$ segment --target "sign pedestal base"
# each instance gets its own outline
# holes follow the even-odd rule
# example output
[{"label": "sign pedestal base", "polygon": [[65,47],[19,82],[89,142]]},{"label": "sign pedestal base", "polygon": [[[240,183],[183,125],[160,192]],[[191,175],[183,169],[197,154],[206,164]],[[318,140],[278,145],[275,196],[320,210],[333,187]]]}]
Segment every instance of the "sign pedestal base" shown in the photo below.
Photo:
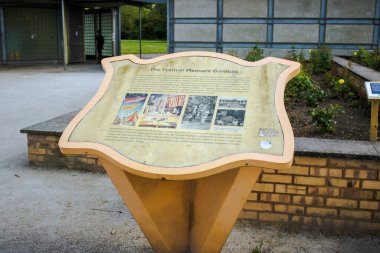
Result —
[{"label": "sign pedestal base", "polygon": [[220,252],[240,212],[261,172],[261,168],[255,167],[242,167],[200,179],[167,181],[156,180],[142,177],[131,174],[104,159],[100,159],[102,164],[116,187],[118,191],[153,248],[157,252],[177,253],[188,252]]}]

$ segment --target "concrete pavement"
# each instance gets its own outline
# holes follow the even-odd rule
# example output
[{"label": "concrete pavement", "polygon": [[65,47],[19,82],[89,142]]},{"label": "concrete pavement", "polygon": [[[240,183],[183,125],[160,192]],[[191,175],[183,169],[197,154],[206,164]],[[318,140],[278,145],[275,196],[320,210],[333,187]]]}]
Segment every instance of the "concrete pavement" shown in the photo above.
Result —
[{"label": "concrete pavement", "polygon": [[[124,205],[108,177],[104,174],[87,173],[56,168],[47,169],[39,168],[31,168],[27,166],[27,157],[26,136],[19,133],[21,128],[79,109],[94,95],[103,77],[103,71],[99,65],[73,65],[65,73],[60,66],[17,68],[0,68],[0,163],[0,252],[153,252],[138,226]],[[364,235],[355,237],[337,236],[327,236],[316,233],[303,232],[299,233],[287,233],[283,229],[274,227],[259,228],[247,223],[239,222],[235,227],[222,252],[251,252],[255,249],[259,252],[380,252],[380,238]]]}]

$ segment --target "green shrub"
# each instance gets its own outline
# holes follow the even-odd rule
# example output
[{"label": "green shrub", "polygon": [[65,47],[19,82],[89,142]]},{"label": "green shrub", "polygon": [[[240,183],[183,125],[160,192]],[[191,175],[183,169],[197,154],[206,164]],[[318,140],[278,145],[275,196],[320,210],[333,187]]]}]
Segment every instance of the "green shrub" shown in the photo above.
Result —
[{"label": "green shrub", "polygon": [[356,94],[352,89],[348,81],[347,81],[343,79],[333,78],[329,83],[329,84],[334,92],[334,96],[337,97],[341,97],[345,100],[352,100],[356,98],[357,97]]},{"label": "green shrub", "polygon": [[377,49],[372,52],[368,52],[364,47],[360,47],[359,51],[355,51],[353,56],[353,60],[358,63],[360,64],[368,67],[375,70],[380,71],[380,51]]},{"label": "green shrub", "polygon": [[239,57],[237,51],[235,50],[229,50],[228,49],[227,54],[235,57]]},{"label": "green shrub", "polygon": [[291,49],[291,51],[289,51],[287,56],[286,58],[290,60],[298,62],[303,63],[305,62],[305,58],[303,50],[303,48],[301,52],[297,54],[297,52],[294,46]]},{"label": "green shrub", "polygon": [[328,46],[324,45],[320,45],[322,46],[318,46],[316,49],[308,51],[310,52],[310,57],[309,61],[311,65],[312,72],[316,74],[324,73],[330,70],[331,69],[332,55],[331,50]]},{"label": "green shrub", "polygon": [[344,113],[340,105],[331,105],[326,107],[321,108],[317,108],[310,110],[310,115],[312,119],[312,122],[317,124],[316,125],[319,127],[325,132],[335,132],[336,126],[336,120],[335,122],[336,116],[340,113]]},{"label": "green shrub", "polygon": [[302,67],[299,74],[289,82],[286,88],[285,93],[285,98],[287,101],[292,100],[298,101],[305,98],[307,106],[315,107],[319,104],[317,103],[321,101],[325,98],[325,94],[318,84],[315,83],[309,73],[307,73]]},{"label": "green shrub", "polygon": [[248,54],[245,59],[246,60],[252,62],[260,60],[263,58],[263,50],[260,48],[256,46],[255,47],[251,49],[248,53]]}]

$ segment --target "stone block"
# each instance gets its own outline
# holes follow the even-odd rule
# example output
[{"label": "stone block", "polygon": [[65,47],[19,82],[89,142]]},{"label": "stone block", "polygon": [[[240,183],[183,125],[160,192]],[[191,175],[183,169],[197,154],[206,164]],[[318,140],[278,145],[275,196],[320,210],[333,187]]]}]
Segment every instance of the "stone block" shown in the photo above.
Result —
[{"label": "stone block", "polygon": [[319,206],[323,206],[323,199],[322,197],[306,196],[293,196],[292,204],[299,205],[308,205]]},{"label": "stone block", "polygon": [[364,209],[379,210],[380,208],[380,202],[376,201],[360,201],[360,209]]},{"label": "stone block", "polygon": [[363,43],[366,44],[371,44],[373,36],[373,25],[326,25],[326,36],[325,43],[338,43],[359,44]]},{"label": "stone block", "polygon": [[292,214],[296,214],[301,215],[299,214],[304,214],[305,210],[305,208],[301,206],[287,205],[279,204],[275,204],[274,209],[277,212],[287,213]]},{"label": "stone block", "polygon": [[274,184],[267,184],[261,183],[257,183],[252,187],[252,191],[263,192],[274,192]]},{"label": "stone block", "polygon": [[337,207],[352,208],[356,208],[358,203],[356,200],[340,199],[332,198],[328,198],[326,201],[326,205],[330,207]]},{"label": "stone block", "polygon": [[263,212],[264,213],[259,213],[259,220],[268,221],[279,221],[288,222],[289,220],[289,216],[286,214],[271,213]]},{"label": "stone block", "polygon": [[276,184],[275,188],[275,192],[277,193],[281,193],[294,194],[305,195],[306,193],[306,186],[300,186],[290,185]]},{"label": "stone block", "polygon": [[371,218],[371,212],[367,211],[363,211],[345,210],[341,210],[340,213],[340,217],[343,218],[363,219],[370,220]]},{"label": "stone block", "polygon": [[308,175],[309,173],[309,167],[303,166],[293,166],[289,169],[279,170],[278,173],[285,174],[304,175]]},{"label": "stone block", "polygon": [[290,203],[290,195],[276,194],[265,193],[261,193],[260,196],[260,200],[263,201],[269,202],[284,203]]},{"label": "stone block", "polygon": [[258,217],[258,216],[257,212],[251,211],[242,211],[239,216],[239,218],[244,219],[257,219]]},{"label": "stone block", "polygon": [[215,0],[194,0],[190,1],[186,0],[175,0],[174,3],[174,16],[177,18],[209,18],[216,17],[217,13],[217,1]]},{"label": "stone block", "polygon": [[245,210],[262,211],[272,211],[272,204],[270,203],[262,203],[252,202],[248,202],[244,205],[243,209]]},{"label": "stone block", "polygon": [[224,17],[235,18],[241,18],[239,17],[248,18],[258,18],[267,17],[267,15],[268,1],[258,0],[240,0],[237,4],[236,0],[223,0],[223,15]]},{"label": "stone block", "polygon": [[334,196],[336,197],[340,195],[339,192],[339,188],[329,187],[308,187],[308,194],[314,195],[327,196]]},{"label": "stone block", "polygon": [[335,209],[321,208],[311,207],[307,207],[307,214],[310,215],[316,216],[329,217],[337,217],[337,210]]},{"label": "stone block", "polygon": [[204,42],[212,42],[216,41],[216,25],[214,24],[176,24],[174,28],[174,31],[175,41],[182,41],[197,42],[195,41]]},{"label": "stone block", "polygon": [[322,176],[324,177],[328,175],[328,168],[327,168],[314,167],[310,168],[310,175],[313,176]]},{"label": "stone block", "polygon": [[327,164],[327,158],[311,157],[306,157],[297,156],[294,158],[294,162],[296,165],[300,165],[317,166],[326,166]]},{"label": "stone block", "polygon": [[319,25],[309,24],[275,24],[274,29],[273,42],[295,43],[317,43],[319,39]]},{"label": "stone block", "polygon": [[362,188],[365,189],[369,189],[380,190],[380,181],[364,180],[363,183]]},{"label": "stone block", "polygon": [[327,17],[330,18],[373,18],[374,16],[376,0],[359,0],[361,1],[353,0],[327,0]]},{"label": "stone block", "polygon": [[263,174],[262,177],[261,181],[264,182],[282,183],[291,183],[292,181],[292,176],[285,175],[269,174]]},{"label": "stone block", "polygon": [[326,180],[325,178],[315,177],[311,177],[295,176],[294,181],[295,184],[304,185],[320,186],[324,186],[326,182]]},{"label": "stone block", "polygon": [[274,9],[274,17],[278,17],[299,18],[318,18],[320,15],[320,0],[310,0],[306,1],[298,0],[275,0]]},{"label": "stone block", "polygon": [[267,31],[267,25],[263,24],[225,24],[223,28],[223,41],[228,42],[258,42],[256,43],[264,42],[266,41]]}]

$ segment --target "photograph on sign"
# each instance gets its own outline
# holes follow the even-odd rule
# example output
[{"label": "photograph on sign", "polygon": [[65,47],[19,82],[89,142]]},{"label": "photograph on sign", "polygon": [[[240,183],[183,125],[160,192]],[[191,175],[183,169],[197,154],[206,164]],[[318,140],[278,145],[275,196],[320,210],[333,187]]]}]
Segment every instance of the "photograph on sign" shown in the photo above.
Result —
[{"label": "photograph on sign", "polygon": [[148,94],[134,93],[127,93],[121,104],[120,109],[119,107],[118,113],[113,123],[115,125],[131,126],[135,126],[140,116],[141,112],[141,111],[146,100]]},{"label": "photograph on sign", "polygon": [[191,129],[208,130],[210,129],[213,116],[217,99],[217,96],[189,96],[189,99],[185,109],[185,111],[181,125],[181,128],[186,129]]},{"label": "photograph on sign", "polygon": [[245,110],[234,110],[218,109],[215,121],[215,125],[220,126],[227,126],[242,127],[244,126],[245,114]]},{"label": "photograph on sign", "polygon": [[220,109],[224,108],[225,109],[230,108],[241,109],[245,109],[247,104],[247,98],[239,97],[221,97],[219,103],[219,107]]},{"label": "photograph on sign", "polygon": [[152,94],[149,98],[148,102],[145,108],[138,127],[145,127],[168,128],[177,128],[178,123],[186,97],[185,95],[180,95],[158,94]]}]

